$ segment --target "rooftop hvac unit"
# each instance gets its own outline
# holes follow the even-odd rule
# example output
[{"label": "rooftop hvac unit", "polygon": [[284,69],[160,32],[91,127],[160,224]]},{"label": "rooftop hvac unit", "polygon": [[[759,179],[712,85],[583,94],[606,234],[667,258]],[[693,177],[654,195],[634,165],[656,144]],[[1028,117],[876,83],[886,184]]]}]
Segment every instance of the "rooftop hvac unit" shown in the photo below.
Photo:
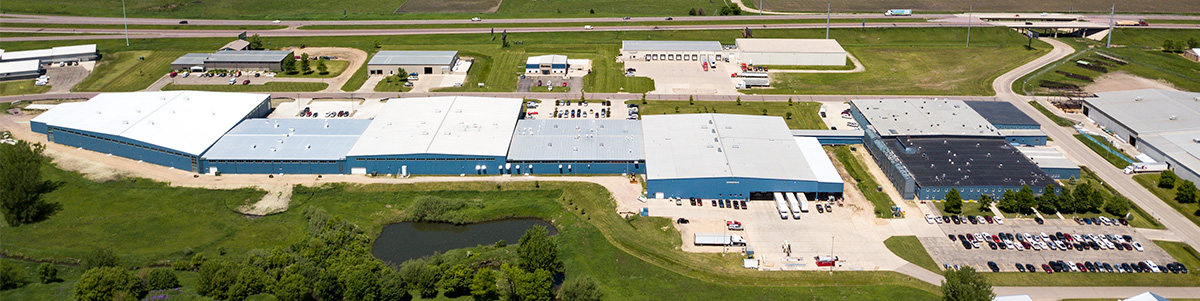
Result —
[{"label": "rooftop hvac unit", "polygon": [[1142,101],[1144,98],[1140,96],[1137,97],[1136,96],[1134,100],[1137,101]]},{"label": "rooftop hvac unit", "polygon": [[256,149],[257,145],[256,144],[252,144],[251,147],[251,149]]},{"label": "rooftop hvac unit", "polygon": [[271,152],[276,152],[276,148],[273,147],[271,148],[270,149]]},{"label": "rooftop hvac unit", "polygon": [[305,148],[307,149],[311,149],[311,144],[307,144]]},{"label": "rooftop hvac unit", "polygon": [[1175,115],[1170,115],[1168,119],[1173,121],[1178,119],[1179,118]]},{"label": "rooftop hvac unit", "polygon": [[547,143],[547,146],[548,148],[553,146],[553,144],[551,143]]},{"label": "rooftop hvac unit", "polygon": [[281,144],[285,141],[283,139],[277,139],[277,143]]}]

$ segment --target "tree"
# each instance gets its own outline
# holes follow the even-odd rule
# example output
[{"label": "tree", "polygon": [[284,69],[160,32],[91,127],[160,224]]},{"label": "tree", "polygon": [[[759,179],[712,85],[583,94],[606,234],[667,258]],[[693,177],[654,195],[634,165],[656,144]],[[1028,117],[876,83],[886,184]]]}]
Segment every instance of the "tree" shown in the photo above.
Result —
[{"label": "tree", "polygon": [[641,104],[645,105],[647,104],[646,93],[642,93],[641,98]]},{"label": "tree", "polygon": [[789,97],[787,102],[788,106],[793,106],[794,104],[794,102],[791,97]]},{"label": "tree", "polygon": [[309,54],[305,53],[301,55],[301,58],[299,66],[299,71],[302,73],[307,74],[311,72],[310,69],[310,65]]},{"label": "tree", "polygon": [[1011,213],[1019,212],[1019,204],[1017,204],[1015,194],[1012,190],[1005,190],[1000,201],[998,203],[998,208],[1003,211]]},{"label": "tree", "polygon": [[1176,200],[1181,203],[1196,203],[1198,199],[1197,196],[1197,189],[1194,183],[1188,180],[1183,180],[1180,185],[1177,186]]},{"label": "tree", "polygon": [[1090,184],[1086,182],[1077,186],[1073,194],[1075,207],[1075,212],[1079,213],[1097,211],[1103,205],[1103,196],[1095,189]]},{"label": "tree", "polygon": [[248,48],[250,50],[264,50],[262,38],[257,34],[252,34],[248,40],[249,43]]},{"label": "tree", "polygon": [[196,289],[198,294],[216,299],[229,299],[229,289],[237,280],[236,268],[232,264],[219,260],[211,260],[203,263],[199,270],[199,275]]},{"label": "tree", "polygon": [[281,66],[282,71],[293,74],[297,72],[296,63],[294,56],[288,55],[283,59]]},{"label": "tree", "polygon": [[698,8],[697,13],[697,14],[701,16],[706,15],[706,12],[704,8]]},{"label": "tree", "polygon": [[[294,301],[308,300],[310,295],[309,283],[303,275],[295,273],[290,273],[281,277],[275,284],[272,290],[272,294],[276,296],[279,300]],[[387,301],[392,299],[383,299]],[[397,300],[401,299],[393,299]]]},{"label": "tree", "polygon": [[159,290],[176,288],[181,286],[177,277],[171,270],[160,268],[158,269],[154,269],[149,272],[146,277],[146,285],[148,290]]},{"label": "tree", "polygon": [[262,293],[268,292],[268,288],[273,286],[272,279],[267,276],[262,269],[247,266],[242,268],[238,275],[235,283],[229,287],[229,295],[230,299],[239,300],[244,299],[250,296]]},{"label": "tree", "polygon": [[1105,211],[1116,216],[1125,216],[1130,209],[1129,200],[1122,196],[1117,195],[1112,198],[1108,200],[1104,206],[1104,211]]},{"label": "tree", "polygon": [[343,299],[343,287],[334,274],[327,272],[321,272],[317,280],[313,285],[314,289],[314,295],[320,300],[339,300]]},{"label": "tree", "polygon": [[475,272],[466,266],[461,264],[457,264],[444,272],[440,284],[441,288],[445,290],[445,294],[449,297],[454,297],[466,295],[470,293],[470,286]]},{"label": "tree", "polygon": [[1056,192],[1055,193],[1056,188],[1054,184],[1049,184],[1043,188],[1043,193],[1037,197],[1037,209],[1044,213],[1053,213],[1058,211],[1058,198]]},{"label": "tree", "polygon": [[380,298],[381,294],[380,280],[377,274],[369,268],[364,266],[361,266],[350,271],[342,282],[345,289],[344,296],[346,300],[375,300]]},{"label": "tree", "polygon": [[945,275],[945,279],[942,283],[941,289],[943,296],[942,300],[949,301],[986,301],[995,299],[995,294],[992,290],[992,286],[987,283],[986,279],[969,266],[965,266],[958,270],[948,270]]},{"label": "tree", "polygon": [[792,119],[793,114],[794,113],[789,111],[785,113],[785,119],[790,119],[788,120]]},{"label": "tree", "polygon": [[395,301],[410,300],[411,296],[408,289],[409,285],[405,280],[400,273],[390,273],[381,279],[380,299],[384,301]]},{"label": "tree", "polygon": [[80,278],[76,284],[74,292],[76,299],[84,301],[110,301],[118,298],[123,299],[139,299],[145,295],[147,291],[141,280],[131,272],[125,269],[116,267],[100,267],[87,270]]},{"label": "tree", "polygon": [[559,295],[559,299],[563,301],[598,301],[603,300],[603,295],[599,290],[593,279],[585,275],[568,279],[561,287]]},{"label": "tree", "polygon": [[981,195],[978,201],[980,205],[981,211],[991,207],[993,200],[990,194],[981,194]]},{"label": "tree", "polygon": [[4,290],[16,288],[23,286],[26,283],[23,269],[15,266],[8,261],[0,261],[0,290]]},{"label": "tree", "polygon": [[1028,213],[1032,213],[1032,209],[1036,204],[1035,198],[1033,194],[1032,189],[1028,185],[1024,185],[1016,194],[1016,200],[1018,207],[1021,212]]},{"label": "tree", "polygon": [[476,272],[470,285],[471,294],[475,300],[495,300],[499,298],[499,290],[496,285],[497,279],[497,272],[489,268],[482,268]]},{"label": "tree", "polygon": [[1169,40],[1164,40],[1163,44],[1162,49],[1165,52],[1179,52],[1180,50],[1181,45],[1173,40],[1167,39]]},{"label": "tree", "polygon": [[1059,208],[1060,212],[1074,212],[1075,201],[1073,195],[1072,191],[1067,187],[1063,187],[1057,199],[1058,203],[1056,207]]},{"label": "tree", "polygon": [[1190,37],[1186,42],[1186,48],[1200,48],[1200,40],[1196,40],[1198,39],[1194,37]]},{"label": "tree", "polygon": [[689,96],[689,105],[694,105],[694,96],[690,95]]},{"label": "tree", "polygon": [[553,297],[551,275],[548,271],[541,269],[531,272],[525,271],[523,268],[513,267],[506,264],[501,267],[504,272],[507,285],[507,293],[509,296],[508,300],[529,301],[550,301]]},{"label": "tree", "polygon": [[954,213],[962,213],[962,208],[963,202],[959,192],[956,188],[952,188],[944,197],[944,207],[947,212]]},{"label": "tree", "polygon": [[18,140],[16,144],[0,143],[0,177],[0,210],[9,226],[18,226],[42,220],[55,212],[60,208],[60,204],[47,202],[43,198],[44,193],[51,191],[54,187],[53,182],[42,179],[41,167],[47,160],[43,153],[45,146],[39,143],[31,144],[25,141]]},{"label": "tree", "polygon": [[99,267],[116,267],[120,265],[118,257],[109,249],[97,248],[89,252],[81,261],[81,266],[84,270],[88,270]]},{"label": "tree", "polygon": [[742,102],[739,95],[736,100],[736,104],[739,106],[742,105]]},{"label": "tree", "polygon": [[327,59],[323,58],[321,58],[317,61],[317,65],[316,67],[319,73],[319,74],[324,75],[329,73],[327,63]]},{"label": "tree", "polygon": [[1169,189],[1174,188],[1175,183],[1178,178],[1176,174],[1171,170],[1166,170],[1160,173],[1159,180],[1157,186],[1161,188]]},{"label": "tree", "polygon": [[437,293],[436,285],[440,279],[440,273],[437,268],[428,264],[423,260],[409,260],[402,263],[399,272],[398,272],[407,284],[408,289],[413,290],[417,290],[421,297],[427,299],[435,297]]},{"label": "tree", "polygon": [[589,13],[591,14],[595,14],[595,13],[594,9],[589,9]]},{"label": "tree", "polygon": [[58,273],[58,268],[54,264],[48,263],[43,263],[38,266],[38,273],[39,281],[44,284],[55,282],[60,280],[57,275]]},{"label": "tree", "polygon": [[692,8],[688,11],[688,15],[693,16],[697,15],[697,10],[694,8]]},{"label": "tree", "polygon": [[563,264],[559,257],[556,244],[549,236],[549,231],[544,227],[539,225],[533,227],[525,232],[518,243],[518,266],[525,271],[531,272],[541,269],[553,273],[561,273],[563,270]]}]

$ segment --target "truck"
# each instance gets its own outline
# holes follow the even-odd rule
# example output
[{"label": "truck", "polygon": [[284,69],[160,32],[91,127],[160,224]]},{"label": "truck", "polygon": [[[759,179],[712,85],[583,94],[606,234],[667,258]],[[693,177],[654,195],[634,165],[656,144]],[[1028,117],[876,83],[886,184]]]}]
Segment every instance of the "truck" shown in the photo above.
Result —
[{"label": "truck", "polygon": [[1150,25],[1145,21],[1143,20],[1121,20],[1123,21],[1118,21],[1114,24],[1117,26],[1146,26]]},{"label": "truck", "polygon": [[781,219],[786,220],[790,212],[788,207],[787,202],[784,197],[782,192],[775,192],[774,197],[777,207],[781,217]]},{"label": "truck", "polygon": [[1138,162],[1132,164],[1128,166],[1124,169],[1125,174],[1141,173],[1148,172],[1156,172],[1165,171],[1169,166],[1164,163],[1150,163]]},{"label": "truck", "polygon": [[745,89],[755,87],[765,87],[770,86],[770,79],[766,78],[742,78],[738,83],[736,88],[741,89]]},{"label": "truck", "polygon": [[799,220],[801,211],[800,208],[799,203],[797,199],[795,194],[789,192],[785,193],[793,219]]},{"label": "truck", "polygon": [[809,212],[809,204],[805,194],[803,193],[798,193],[797,197],[800,204],[800,211],[805,213]]},{"label": "truck", "polygon": [[815,258],[817,266],[822,267],[827,267],[834,266],[839,259],[837,257],[825,256],[816,256]]},{"label": "truck", "polygon": [[885,16],[911,16],[912,14],[912,10],[910,9],[891,9],[885,12]]},{"label": "truck", "polygon": [[741,236],[734,234],[701,233],[694,233],[694,245],[701,246],[742,246],[746,245],[746,241]]}]

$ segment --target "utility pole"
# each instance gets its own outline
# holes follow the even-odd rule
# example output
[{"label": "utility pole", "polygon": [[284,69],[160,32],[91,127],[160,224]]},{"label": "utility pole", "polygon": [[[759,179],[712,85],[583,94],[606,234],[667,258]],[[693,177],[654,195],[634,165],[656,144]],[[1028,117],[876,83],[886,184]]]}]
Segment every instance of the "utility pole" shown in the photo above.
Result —
[{"label": "utility pole", "polygon": [[969,48],[970,36],[971,26],[973,22],[973,2],[971,3],[969,7],[968,20],[967,33],[966,48]]},{"label": "utility pole", "polygon": [[1112,36],[1114,33],[1114,27],[1115,7],[1115,3],[1113,3],[1111,8],[1110,11],[1110,22],[1109,31],[1107,35],[1106,47],[1104,48],[1110,48],[1111,46],[1111,40]]},{"label": "utility pole", "polygon": [[760,16],[763,15],[763,9],[764,11],[763,4],[763,0],[760,0],[760,2],[758,6],[758,9],[760,13]]},{"label": "utility pole", "polygon": [[826,34],[825,39],[829,39],[830,24],[831,4],[832,3],[827,3],[827,21]]},{"label": "utility pole", "polygon": [[122,0],[122,6],[123,18],[125,34],[125,38],[127,46],[127,48],[130,44],[129,41],[128,30],[128,26],[126,10],[125,2],[126,1]]}]

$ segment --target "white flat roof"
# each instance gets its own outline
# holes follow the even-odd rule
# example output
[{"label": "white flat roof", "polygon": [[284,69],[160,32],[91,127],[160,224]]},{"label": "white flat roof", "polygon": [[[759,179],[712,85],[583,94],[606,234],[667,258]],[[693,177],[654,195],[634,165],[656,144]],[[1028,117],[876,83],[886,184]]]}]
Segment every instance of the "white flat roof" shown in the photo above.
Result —
[{"label": "white flat roof", "polygon": [[97,52],[96,44],[86,44],[84,45],[63,46],[44,49],[21,51],[2,53],[4,56],[0,56],[0,60],[6,61],[28,59],[37,59],[55,56],[73,55],[94,54]]},{"label": "white flat roof", "polygon": [[1018,150],[1041,168],[1058,168],[1079,169],[1079,166],[1064,155],[1057,147],[1040,146],[1038,147],[1017,147]]},{"label": "white flat roof", "polygon": [[773,52],[796,53],[844,53],[846,52],[835,39],[777,39],[755,38],[746,38],[744,39],[736,39],[736,43],[739,50],[745,52]]},{"label": "white flat roof", "polygon": [[63,104],[33,119],[48,125],[123,137],[198,156],[267,99],[269,94],[232,93],[193,91],[164,91],[155,92],[102,93],[86,102]]},{"label": "white flat roof", "polygon": [[456,96],[445,97],[397,98],[388,100],[347,156],[376,156],[422,154],[468,155],[479,156],[506,156],[522,105],[523,99]]},{"label": "white flat roof", "polygon": [[541,56],[534,56],[528,58],[526,64],[539,64],[543,63],[556,64],[564,65],[567,64],[568,58],[566,55],[543,55]]},{"label": "white flat roof", "polygon": [[940,99],[870,99],[866,100],[852,100],[851,105],[856,106],[880,136],[936,136],[940,135],[963,136],[982,136],[999,137],[1003,134],[964,102],[960,100]]},{"label": "white flat roof", "polygon": [[816,137],[794,137],[795,143],[798,145],[805,160],[815,176],[818,182],[845,184],[828,155]]},{"label": "white flat roof", "polygon": [[723,51],[723,46],[717,41],[656,41],[634,40],[627,40],[622,42],[622,51]]},{"label": "white flat roof", "polygon": [[1194,130],[1200,130],[1200,93],[1146,89],[1138,90],[1096,93],[1097,98],[1088,98],[1083,101],[1141,136],[1157,133],[1163,133]]},{"label": "white flat roof", "polygon": [[41,70],[41,65],[39,60],[33,59],[28,60],[14,61],[0,62],[0,73],[12,73],[31,72],[35,72]]},{"label": "white flat roof", "polygon": [[677,115],[655,115],[643,116],[643,130],[648,179],[671,179],[731,177],[815,181],[816,176],[782,118],[750,115],[715,114],[681,114]]}]

